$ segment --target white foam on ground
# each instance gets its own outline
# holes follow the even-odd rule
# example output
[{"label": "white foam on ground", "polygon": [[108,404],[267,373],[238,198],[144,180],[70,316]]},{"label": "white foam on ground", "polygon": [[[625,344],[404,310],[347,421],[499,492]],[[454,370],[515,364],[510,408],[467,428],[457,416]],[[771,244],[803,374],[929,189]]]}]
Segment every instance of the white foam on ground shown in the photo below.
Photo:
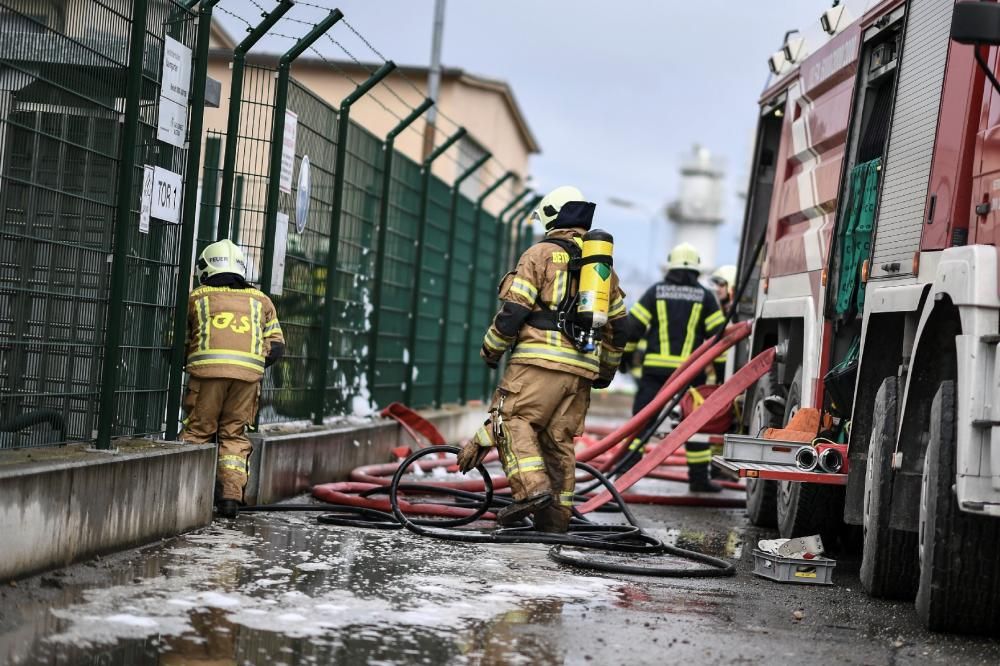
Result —
[{"label": "white foam on ground", "polygon": [[[196,630],[188,617],[202,608],[222,611],[225,620],[248,630],[335,641],[339,630],[386,632],[402,626],[445,634],[484,621],[538,600],[561,600],[567,607],[612,608],[620,581],[602,577],[581,575],[548,561],[545,547],[448,544],[397,532],[388,534],[359,530],[330,530],[323,533],[342,538],[343,544],[301,537],[317,527],[269,520],[275,540],[268,545],[234,530],[213,529],[182,539],[180,545],[165,551],[165,574],[132,584],[85,591],[83,603],[51,611],[62,620],[62,631],[48,640],[81,645],[110,644],[122,639],[193,634]],[[303,576],[275,575],[294,571],[313,572]],[[313,550],[298,550],[311,544]]]}]

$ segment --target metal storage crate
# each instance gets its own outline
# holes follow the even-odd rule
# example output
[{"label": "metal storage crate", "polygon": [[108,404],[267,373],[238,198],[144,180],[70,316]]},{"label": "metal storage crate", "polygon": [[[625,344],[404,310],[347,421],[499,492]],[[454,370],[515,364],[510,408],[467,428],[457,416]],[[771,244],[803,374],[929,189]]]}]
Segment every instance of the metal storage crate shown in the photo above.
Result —
[{"label": "metal storage crate", "polygon": [[788,558],[766,553],[758,549],[754,549],[754,574],[780,582],[807,584],[832,585],[832,577],[833,571],[836,566],[836,560],[820,557],[809,559]]},{"label": "metal storage crate", "polygon": [[759,463],[765,463],[794,466],[797,452],[802,448],[809,445],[798,442],[792,442],[777,440],[770,440],[743,435],[726,434],[724,438],[723,457],[728,461],[737,461]]}]

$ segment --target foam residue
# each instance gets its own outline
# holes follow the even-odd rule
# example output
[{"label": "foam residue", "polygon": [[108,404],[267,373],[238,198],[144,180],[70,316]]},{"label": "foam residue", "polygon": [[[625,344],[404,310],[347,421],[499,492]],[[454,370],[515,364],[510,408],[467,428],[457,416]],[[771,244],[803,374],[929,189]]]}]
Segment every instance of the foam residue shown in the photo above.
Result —
[{"label": "foam residue", "polygon": [[266,539],[216,527],[182,538],[159,556],[164,563],[160,574],[129,584],[85,591],[83,603],[51,610],[61,621],[61,631],[49,641],[87,646],[113,643],[123,639],[190,635],[203,630],[190,620],[192,614],[208,609],[218,611],[219,620],[253,631],[337,641],[341,629],[362,627],[376,637],[393,633],[400,626],[440,633],[444,640],[456,630],[470,627],[537,600],[561,600],[566,607],[608,608],[614,603],[620,582],[601,577],[579,575],[546,559],[544,547],[522,546],[513,547],[443,543],[406,534],[320,528],[291,514],[251,519],[268,529],[260,532]]}]

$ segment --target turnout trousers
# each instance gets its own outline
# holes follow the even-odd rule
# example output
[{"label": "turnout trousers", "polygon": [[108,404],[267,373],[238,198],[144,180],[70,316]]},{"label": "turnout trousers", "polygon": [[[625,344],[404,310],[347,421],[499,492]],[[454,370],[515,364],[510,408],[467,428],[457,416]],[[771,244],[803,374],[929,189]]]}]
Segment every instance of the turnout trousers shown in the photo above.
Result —
[{"label": "turnout trousers", "polygon": [[249,475],[249,456],[253,448],[245,432],[255,419],[261,383],[234,379],[218,378],[197,378],[191,377],[183,405],[187,417],[181,440],[196,443],[208,443],[218,434],[217,482],[221,489],[221,499],[244,500],[244,491]]},{"label": "turnout trousers", "polygon": [[573,374],[526,364],[510,364],[494,395],[490,407],[494,419],[499,414],[504,435],[497,443],[503,468],[510,482],[510,486],[514,500],[522,500],[544,493],[550,493],[554,499],[551,506],[535,514],[536,528],[565,530],[570,518],[575,485],[575,461],[574,438],[582,433],[584,421],[589,406],[592,380]]}]

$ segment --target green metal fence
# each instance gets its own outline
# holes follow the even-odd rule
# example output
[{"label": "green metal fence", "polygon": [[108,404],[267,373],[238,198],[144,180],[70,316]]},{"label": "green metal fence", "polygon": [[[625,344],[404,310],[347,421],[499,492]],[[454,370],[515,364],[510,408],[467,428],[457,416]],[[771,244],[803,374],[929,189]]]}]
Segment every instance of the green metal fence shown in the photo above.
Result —
[{"label": "green metal fence", "polygon": [[[0,449],[92,440],[105,447],[113,436],[174,434],[180,375],[178,327],[187,314],[179,304],[192,282],[187,263],[212,241],[229,236],[245,250],[252,282],[268,272],[277,236],[287,238],[281,279],[260,286],[274,298],[287,342],[285,359],[265,374],[260,422],[313,420],[363,412],[408,397],[413,407],[483,398],[489,375],[478,359],[480,337],[495,307],[495,268],[505,245],[497,220],[461,194],[456,200],[454,238],[449,238],[453,187],[395,151],[389,180],[381,285],[375,285],[378,231],[387,146],[384,139],[351,122],[347,125],[340,212],[334,211],[340,114],[337,108],[291,78],[284,95],[274,68],[247,64],[237,91],[240,103],[234,131],[212,126],[179,149],[156,138],[165,39],[169,36],[192,50],[196,64],[207,56],[207,43],[199,43],[214,2],[201,2],[201,17],[174,0],[80,0],[65,12],[42,16],[31,1],[0,0]],[[161,167],[181,176],[193,200],[182,225],[151,219],[148,231],[139,231],[145,167]],[[288,109],[298,116],[291,192],[273,187],[280,165],[273,160],[275,123]],[[305,159],[309,158],[309,193],[298,192]],[[190,107],[188,124],[200,127],[201,108]],[[308,213],[296,224],[299,198],[308,199]],[[332,303],[328,346],[323,314]],[[188,168],[201,162],[200,187]],[[419,267],[417,242],[422,228],[425,239]]]},{"label": "green metal fence", "polygon": [[91,440],[103,428],[113,435],[163,432],[176,270],[180,226],[152,220],[147,234],[137,228],[144,165],[157,166],[184,175],[186,151],[157,141],[157,114],[165,37],[197,51],[195,15],[176,2],[89,0],[62,5],[10,0],[0,3],[0,403],[0,448]]}]

